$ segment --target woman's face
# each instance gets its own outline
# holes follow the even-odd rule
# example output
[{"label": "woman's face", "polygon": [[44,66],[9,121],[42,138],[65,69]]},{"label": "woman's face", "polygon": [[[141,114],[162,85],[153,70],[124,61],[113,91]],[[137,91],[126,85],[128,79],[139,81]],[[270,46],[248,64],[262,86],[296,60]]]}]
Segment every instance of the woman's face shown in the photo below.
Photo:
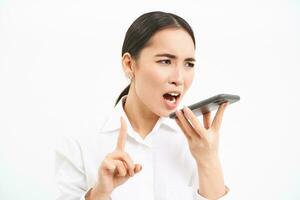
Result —
[{"label": "woman's face", "polygon": [[[167,116],[172,112],[176,110],[176,108],[189,88],[193,80],[194,74],[194,59],[195,49],[193,41],[190,35],[185,30],[181,29],[169,28],[170,29],[165,29],[158,32],[153,35],[148,44],[140,53],[140,55],[136,63],[134,78],[134,88],[137,96],[149,110],[159,116]],[[175,99],[170,95],[176,95],[179,94]]]}]

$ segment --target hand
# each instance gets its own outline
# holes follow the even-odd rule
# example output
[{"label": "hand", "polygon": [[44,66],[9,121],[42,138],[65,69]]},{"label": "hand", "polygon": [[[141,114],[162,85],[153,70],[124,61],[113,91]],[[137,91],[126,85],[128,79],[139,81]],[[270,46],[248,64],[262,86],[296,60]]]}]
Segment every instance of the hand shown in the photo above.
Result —
[{"label": "hand", "polygon": [[218,162],[219,133],[220,128],[223,114],[226,107],[229,103],[224,103],[219,106],[218,110],[212,122],[211,121],[210,112],[203,115],[203,120],[204,128],[201,124],[197,118],[191,110],[187,107],[183,108],[183,114],[182,111],[176,111],[176,122],[179,126],[187,138],[190,150],[198,165],[198,166],[203,167],[207,166],[209,164],[213,164]]},{"label": "hand", "polygon": [[133,176],[137,173],[141,171],[142,167],[140,164],[134,164],[132,160],[129,155],[124,151],[127,134],[127,130],[126,123],[121,116],[120,122],[121,120],[121,126],[118,137],[116,149],[112,153],[108,154],[102,162],[99,168],[98,173],[98,182],[95,187],[98,194],[110,196],[111,192],[118,186],[126,182],[129,178]]}]

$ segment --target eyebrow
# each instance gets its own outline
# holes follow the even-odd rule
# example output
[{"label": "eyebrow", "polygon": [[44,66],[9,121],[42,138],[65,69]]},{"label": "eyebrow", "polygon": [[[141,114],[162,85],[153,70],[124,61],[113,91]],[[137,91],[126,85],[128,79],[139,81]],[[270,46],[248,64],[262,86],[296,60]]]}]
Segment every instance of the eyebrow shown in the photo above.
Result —
[{"label": "eyebrow", "polygon": [[[168,53],[164,53],[162,54],[156,54],[155,57],[166,57],[174,59],[178,58],[176,56]],[[191,57],[190,58],[186,58],[185,61],[196,61],[195,58]]]}]

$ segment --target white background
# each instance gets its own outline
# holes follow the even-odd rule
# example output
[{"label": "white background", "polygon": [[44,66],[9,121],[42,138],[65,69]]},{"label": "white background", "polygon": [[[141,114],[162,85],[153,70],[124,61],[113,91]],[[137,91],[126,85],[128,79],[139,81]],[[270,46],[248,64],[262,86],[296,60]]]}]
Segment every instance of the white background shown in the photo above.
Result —
[{"label": "white background", "polygon": [[110,112],[118,95],[128,83],[121,68],[121,49],[126,30],[135,19],[146,11],[160,10],[175,13],[187,20],[194,29],[197,44],[196,55],[197,62],[196,67],[197,72],[193,85],[183,102],[186,105],[219,93],[233,93],[241,96],[241,101],[228,107],[225,114],[222,128],[221,155],[226,184],[231,188],[232,199],[296,199],[300,199],[299,187],[300,183],[299,107],[300,27],[300,2],[296,0],[286,1],[154,1],[110,1],[56,0],[48,1],[26,0],[0,0],[0,7],[0,199],[11,200],[17,199],[44,200],[54,199],[53,170],[53,148],[58,138],[63,135],[75,134],[96,133],[105,116]]}]

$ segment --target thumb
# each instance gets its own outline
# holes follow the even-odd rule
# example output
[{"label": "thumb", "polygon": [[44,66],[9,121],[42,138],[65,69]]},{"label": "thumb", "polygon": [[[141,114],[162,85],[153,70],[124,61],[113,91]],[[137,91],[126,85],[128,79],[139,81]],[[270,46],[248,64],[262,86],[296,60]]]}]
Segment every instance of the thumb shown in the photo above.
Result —
[{"label": "thumb", "polygon": [[135,164],[134,172],[135,174],[140,172],[142,170],[142,166],[139,164]]}]

